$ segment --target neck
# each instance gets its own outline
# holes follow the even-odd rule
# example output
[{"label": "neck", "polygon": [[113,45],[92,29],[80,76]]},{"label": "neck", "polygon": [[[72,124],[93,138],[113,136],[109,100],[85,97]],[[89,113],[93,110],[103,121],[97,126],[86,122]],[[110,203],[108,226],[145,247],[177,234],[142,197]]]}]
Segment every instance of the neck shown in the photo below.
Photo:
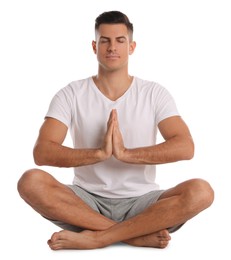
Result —
[{"label": "neck", "polygon": [[127,72],[122,74],[120,71],[120,73],[112,72],[108,72],[106,73],[98,73],[98,75],[94,76],[93,79],[95,84],[102,93],[108,98],[114,101],[118,99],[120,97],[127,91],[130,86],[132,82],[133,77],[128,74]]}]

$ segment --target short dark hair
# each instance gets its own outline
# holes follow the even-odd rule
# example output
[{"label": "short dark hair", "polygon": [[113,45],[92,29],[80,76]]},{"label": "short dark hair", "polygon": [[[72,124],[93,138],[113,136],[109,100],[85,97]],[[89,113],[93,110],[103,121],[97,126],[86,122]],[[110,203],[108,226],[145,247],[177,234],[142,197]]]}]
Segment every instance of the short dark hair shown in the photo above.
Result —
[{"label": "short dark hair", "polygon": [[97,17],[95,21],[95,30],[99,30],[98,29],[101,24],[123,24],[127,27],[128,31],[131,35],[132,37],[133,33],[133,24],[130,22],[128,17],[123,13],[119,11],[106,11],[108,12],[104,12]]}]

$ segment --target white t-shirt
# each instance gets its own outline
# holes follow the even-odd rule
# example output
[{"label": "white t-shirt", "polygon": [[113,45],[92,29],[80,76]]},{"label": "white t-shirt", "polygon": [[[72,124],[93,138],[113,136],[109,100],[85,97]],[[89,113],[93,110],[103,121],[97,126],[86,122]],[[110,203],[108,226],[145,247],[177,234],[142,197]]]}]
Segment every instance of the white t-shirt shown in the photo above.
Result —
[{"label": "white t-shirt", "polygon": [[[100,148],[107,128],[107,123],[111,109],[116,109],[117,111],[120,128],[126,148],[134,148],[154,145],[156,142],[157,126],[160,121],[171,116],[179,115],[173,98],[165,88],[154,82],[144,80],[134,77],[131,85],[124,95],[115,101],[109,99],[97,88],[91,76],[89,78],[72,82],[57,93],[53,98],[46,116],[54,118],[62,122],[69,128],[73,141],[74,148]],[[74,168],[75,177],[74,175],[73,183],[92,193],[105,197],[112,198],[122,198],[139,196],[159,188],[155,181],[156,175],[156,165],[139,165],[124,163],[112,157],[105,161],[91,165],[78,167]]]}]

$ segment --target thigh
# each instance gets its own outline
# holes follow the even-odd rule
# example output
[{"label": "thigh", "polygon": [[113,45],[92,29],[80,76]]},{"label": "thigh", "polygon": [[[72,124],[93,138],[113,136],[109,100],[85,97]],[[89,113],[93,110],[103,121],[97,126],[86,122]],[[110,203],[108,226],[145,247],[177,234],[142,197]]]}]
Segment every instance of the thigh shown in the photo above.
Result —
[{"label": "thigh", "polygon": [[55,179],[52,175],[45,171],[38,169],[30,169],[23,174],[20,179],[19,179],[17,188],[22,198],[29,204],[33,207],[37,205],[35,204],[41,204],[39,205],[50,201],[46,198],[51,198],[54,193],[53,190],[56,189],[70,193],[70,189],[69,189],[64,185]]},{"label": "thigh", "polygon": [[[146,209],[154,204],[159,200],[167,197],[176,195],[177,191],[174,191],[174,188],[166,190],[159,190],[150,192],[142,196],[138,197],[133,206],[132,206],[125,219],[127,219],[135,216],[136,215],[141,213]],[[172,233],[176,231],[181,228],[184,223],[182,223],[182,224],[166,228],[170,232],[168,233]]]},{"label": "thigh", "polygon": [[164,191],[159,198],[159,200],[162,199],[168,198],[174,196],[181,195],[185,193],[188,193],[194,190],[199,189],[197,188],[201,186],[201,180],[199,179],[190,179],[185,181],[181,183],[180,183],[175,186]]},{"label": "thigh", "polygon": [[98,206],[98,202],[95,195],[92,194],[87,191],[76,185],[67,185],[76,195],[77,196],[82,200],[89,206],[94,210],[100,213],[99,207]]},{"label": "thigh", "polygon": [[[185,196],[186,193],[190,192],[195,189],[198,185],[198,180],[196,179],[191,179],[189,180],[188,180],[176,185],[176,186],[166,190],[162,193],[158,200],[170,198],[170,197],[182,195]],[[182,227],[185,223],[181,223],[183,224],[173,226],[168,228],[167,228],[170,234],[176,231]]]},{"label": "thigh", "polygon": [[[97,201],[92,194],[88,192],[76,185],[63,185],[69,190],[70,190],[79,198],[94,210],[100,213],[100,212],[97,205]],[[84,230],[83,228],[66,223],[61,221],[50,219],[46,218],[51,222],[59,227],[64,230],[68,230],[76,232],[80,232]]]},{"label": "thigh", "polygon": [[152,191],[137,198],[128,212],[125,217],[125,219],[128,219],[137,215],[142,212],[149,207],[158,200],[161,195],[166,191],[163,190],[154,190],[156,191]]}]

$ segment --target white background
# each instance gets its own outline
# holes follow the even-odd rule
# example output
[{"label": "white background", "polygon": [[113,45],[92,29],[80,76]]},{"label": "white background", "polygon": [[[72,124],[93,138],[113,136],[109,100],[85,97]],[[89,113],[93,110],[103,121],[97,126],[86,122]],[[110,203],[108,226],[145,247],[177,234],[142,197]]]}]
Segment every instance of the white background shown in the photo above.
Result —
[{"label": "white background", "polygon": [[[123,257],[153,259],[206,259],[224,256],[227,260],[231,255],[229,248],[230,240],[230,187],[228,179],[230,173],[230,112],[231,62],[231,8],[228,0],[161,1],[89,0],[80,1],[62,0],[18,1],[9,0],[0,2],[0,97],[1,175],[0,218],[1,222],[0,241],[0,259],[12,259],[16,257],[20,259],[78,259],[82,258],[89,259],[115,259]],[[124,245],[116,245],[104,249],[87,251],[70,250],[54,252],[45,243],[58,228],[38,215],[19,197],[16,187],[20,175],[28,168],[35,167],[32,156],[32,151],[34,143],[51,99],[58,90],[67,85],[70,81],[87,77],[97,73],[97,62],[91,48],[91,42],[94,38],[94,20],[102,11],[119,10],[126,13],[134,25],[134,37],[137,43],[137,49],[130,59],[130,74],[146,79],[156,81],[166,87],[173,95],[183,118],[190,127],[196,146],[196,153],[194,159],[190,161],[158,166],[158,181],[162,188],[167,188],[189,178],[199,177],[208,180],[214,188],[216,197],[213,205],[190,221],[179,231],[173,235],[169,247],[163,250],[144,248],[136,248]],[[72,169],[56,169],[42,166],[61,181],[68,183],[72,182]],[[71,144],[68,135],[67,144]]]}]

